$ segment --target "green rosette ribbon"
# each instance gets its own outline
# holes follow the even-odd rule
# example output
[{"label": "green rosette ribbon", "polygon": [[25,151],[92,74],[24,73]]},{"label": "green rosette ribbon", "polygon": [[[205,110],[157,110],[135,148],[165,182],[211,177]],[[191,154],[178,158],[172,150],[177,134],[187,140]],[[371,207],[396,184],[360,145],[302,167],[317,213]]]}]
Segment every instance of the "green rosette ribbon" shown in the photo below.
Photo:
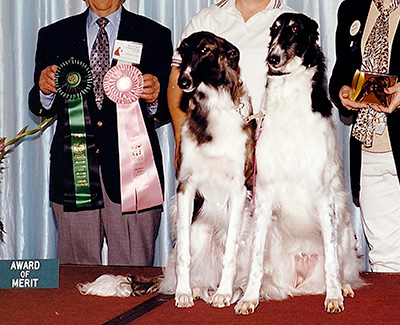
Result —
[{"label": "green rosette ribbon", "polygon": [[85,126],[84,105],[84,96],[92,89],[93,83],[93,78],[89,66],[83,62],[75,59],[71,59],[61,63],[58,68],[55,74],[55,84],[58,94],[65,98],[67,102],[67,109],[71,135],[71,148],[74,180],[75,196],[75,203],[77,209],[87,208],[91,207],[91,188],[89,178],[89,169],[87,143]]},{"label": "green rosette ribbon", "polygon": [[59,94],[63,97],[69,100],[82,99],[84,95],[87,95],[93,86],[93,79],[90,68],[87,64],[79,60],[71,59],[72,60],[65,61],[59,65],[55,75],[55,82],[56,88]]}]

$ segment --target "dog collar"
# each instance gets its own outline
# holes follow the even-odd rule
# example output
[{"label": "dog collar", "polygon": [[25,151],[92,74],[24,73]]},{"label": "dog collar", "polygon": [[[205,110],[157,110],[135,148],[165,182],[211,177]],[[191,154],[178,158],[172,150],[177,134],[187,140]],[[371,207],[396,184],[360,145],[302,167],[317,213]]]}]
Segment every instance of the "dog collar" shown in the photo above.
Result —
[{"label": "dog collar", "polygon": [[264,113],[260,111],[261,112],[259,112],[255,114],[253,114],[244,118],[246,124],[247,123],[248,123],[254,119],[261,117],[263,118],[265,115]]},{"label": "dog collar", "polygon": [[242,114],[242,110],[245,106],[245,105],[241,99],[240,100],[236,108],[236,112],[240,115],[246,124],[247,124],[254,119],[258,118],[259,117],[264,117],[265,114],[261,111],[255,114],[249,115],[245,116],[247,115]]},{"label": "dog collar", "polygon": [[290,74],[292,72],[274,72],[270,70],[268,71],[268,75],[275,76],[281,76]]}]

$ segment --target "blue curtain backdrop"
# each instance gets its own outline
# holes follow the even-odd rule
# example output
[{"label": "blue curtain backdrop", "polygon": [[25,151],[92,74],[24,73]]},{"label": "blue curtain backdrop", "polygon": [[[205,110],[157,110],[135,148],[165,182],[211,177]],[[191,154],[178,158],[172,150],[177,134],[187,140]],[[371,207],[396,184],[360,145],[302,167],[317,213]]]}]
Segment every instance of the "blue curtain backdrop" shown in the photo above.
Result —
[{"label": "blue curtain backdrop", "polygon": [[[48,193],[49,149],[54,129],[53,125],[40,134],[29,137],[17,144],[4,163],[5,170],[0,176],[0,217],[4,222],[6,231],[5,242],[0,244],[0,259],[23,259],[54,258],[56,251],[56,240],[57,232],[50,207]],[[36,128],[41,120],[30,113],[27,104],[27,97],[33,81],[34,60],[38,29],[60,19],[83,11],[87,7],[83,0],[0,0],[0,136],[10,139],[15,136],[22,127],[28,125],[30,129]],[[179,41],[181,33],[192,16],[202,8],[215,2],[212,0],[126,0],[125,8],[151,18],[163,24],[171,29],[175,47]],[[334,62],[334,35],[336,27],[336,15],[337,9],[342,0],[281,0],[299,12],[303,12],[318,21],[320,25],[321,44],[327,60],[329,75]],[[159,129],[158,134],[162,145],[166,169],[167,187],[166,192],[167,202],[174,193],[176,184],[173,163],[174,142],[172,125],[170,124]],[[155,265],[164,266],[171,246],[169,231],[168,212],[166,208],[162,220],[160,234],[158,239]],[[348,143],[349,130],[338,122],[336,116],[335,120],[344,160],[345,177],[348,181]],[[358,210],[354,209],[354,225],[359,238],[362,238],[362,229]],[[365,252],[365,241],[359,240],[359,252]]]}]

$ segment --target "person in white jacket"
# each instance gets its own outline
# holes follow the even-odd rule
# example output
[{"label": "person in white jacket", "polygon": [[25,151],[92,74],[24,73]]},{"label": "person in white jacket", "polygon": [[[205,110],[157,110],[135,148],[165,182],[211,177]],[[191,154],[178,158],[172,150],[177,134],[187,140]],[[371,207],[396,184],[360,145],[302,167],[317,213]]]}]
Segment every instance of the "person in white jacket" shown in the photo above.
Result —
[{"label": "person in white jacket", "polygon": [[[278,16],[285,12],[294,11],[277,0],[223,0],[202,10],[194,16],[183,32],[181,40],[187,37],[194,32],[205,31],[211,32],[235,45],[240,50],[240,66],[242,79],[249,92],[255,114],[261,110],[265,87],[267,68],[265,63],[270,37],[270,27]],[[177,84],[180,71],[179,67],[181,60],[179,54],[175,51],[172,62],[172,66],[168,88],[168,104],[175,131],[176,149],[179,145],[181,126],[187,115],[180,109],[182,91]]]}]

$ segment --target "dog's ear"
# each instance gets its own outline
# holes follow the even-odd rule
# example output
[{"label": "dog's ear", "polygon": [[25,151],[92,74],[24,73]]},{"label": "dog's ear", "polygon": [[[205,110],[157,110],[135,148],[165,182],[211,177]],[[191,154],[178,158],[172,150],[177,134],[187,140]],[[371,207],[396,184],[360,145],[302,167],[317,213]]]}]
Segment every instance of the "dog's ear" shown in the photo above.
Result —
[{"label": "dog's ear", "polygon": [[309,67],[310,66],[318,65],[322,62],[318,62],[324,57],[320,55],[321,50],[318,44],[319,35],[318,28],[319,28],[318,23],[314,20],[305,15],[304,15],[303,24],[307,32],[307,36],[309,41],[310,48],[306,51],[303,62],[305,66]]},{"label": "dog's ear", "polygon": [[181,57],[183,57],[185,53],[186,53],[190,46],[188,42],[187,42],[185,38],[180,44],[178,48],[177,47],[177,52],[179,53]]},{"label": "dog's ear", "polygon": [[312,44],[318,41],[319,37],[318,27],[319,29],[318,23],[314,20],[308,17],[307,22],[309,32],[309,36],[310,44]]},{"label": "dog's ear", "polygon": [[228,42],[224,42],[224,51],[225,55],[229,62],[229,66],[235,70],[237,70],[239,65],[240,53],[237,47]]}]

